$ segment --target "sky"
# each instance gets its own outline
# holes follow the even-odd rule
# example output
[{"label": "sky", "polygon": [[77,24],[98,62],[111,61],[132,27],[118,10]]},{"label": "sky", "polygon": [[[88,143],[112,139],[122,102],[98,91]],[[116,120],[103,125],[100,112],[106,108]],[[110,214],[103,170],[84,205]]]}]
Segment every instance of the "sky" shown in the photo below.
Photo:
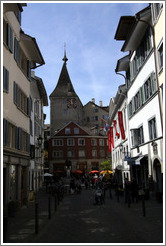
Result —
[{"label": "sky", "polygon": [[94,2],[40,2],[32,2],[27,2],[27,7],[23,7],[22,20],[21,29],[27,34],[35,38],[45,62],[45,65],[35,69],[35,75],[42,78],[48,97],[49,106],[43,108],[46,115],[45,125],[50,123],[50,105],[49,96],[56,87],[63,64],[64,46],[66,43],[66,54],[68,59],[67,66],[68,72],[74,88],[83,105],[95,98],[95,103],[99,106],[99,101],[103,101],[103,106],[108,106],[111,98],[115,96],[118,90],[118,86],[125,83],[124,78],[116,74],[115,70],[118,60],[128,54],[128,52],[121,52],[123,41],[117,41],[114,39],[118,24],[121,16],[129,16],[134,15],[141,10],[149,5],[147,1],[129,2],[106,2],[102,1]]}]

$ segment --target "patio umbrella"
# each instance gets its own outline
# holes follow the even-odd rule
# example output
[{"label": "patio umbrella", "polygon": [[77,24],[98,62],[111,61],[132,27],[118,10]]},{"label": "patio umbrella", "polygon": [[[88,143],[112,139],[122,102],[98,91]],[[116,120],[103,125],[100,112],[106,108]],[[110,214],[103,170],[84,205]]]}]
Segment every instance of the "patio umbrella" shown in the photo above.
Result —
[{"label": "patio umbrella", "polygon": [[104,170],[99,173],[101,174],[108,174],[106,173],[112,174],[114,172],[110,170]]},{"label": "patio umbrella", "polygon": [[92,174],[95,173],[99,173],[99,171],[97,170],[93,170],[88,173]]},{"label": "patio umbrella", "polygon": [[72,173],[76,173],[81,174],[84,172],[81,170],[74,170],[76,171],[72,171]]}]

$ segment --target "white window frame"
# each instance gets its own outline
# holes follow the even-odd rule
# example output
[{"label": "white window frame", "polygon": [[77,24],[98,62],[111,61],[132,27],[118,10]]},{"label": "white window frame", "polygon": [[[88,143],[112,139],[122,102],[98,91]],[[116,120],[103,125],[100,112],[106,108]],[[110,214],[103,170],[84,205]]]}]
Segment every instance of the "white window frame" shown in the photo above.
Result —
[{"label": "white window frame", "polygon": [[78,145],[81,146],[85,146],[85,138],[79,138],[78,141]]},{"label": "white window frame", "polygon": [[53,139],[53,146],[63,146],[63,139]]},{"label": "white window frame", "polygon": [[79,134],[79,128],[74,128],[74,134]]},{"label": "white window frame", "polygon": [[67,141],[67,146],[74,146],[75,144],[74,138],[68,138]]},{"label": "white window frame", "polygon": [[69,128],[65,128],[65,133],[66,135],[71,133],[71,129]]},{"label": "white window frame", "polygon": [[81,159],[81,157],[85,157],[85,150],[80,150],[78,151],[78,155]]},{"label": "white window frame", "polygon": [[92,150],[92,157],[95,158],[97,157],[97,150]]},{"label": "white window frame", "polygon": [[56,159],[60,159],[63,158],[63,151],[61,150],[58,151],[56,150],[57,151],[53,150],[52,155],[52,157]]},{"label": "white window frame", "polygon": [[104,139],[99,139],[99,146],[104,146],[105,144],[104,143]]},{"label": "white window frame", "polygon": [[93,146],[97,146],[97,139],[96,138],[92,138],[91,141],[91,145]]}]

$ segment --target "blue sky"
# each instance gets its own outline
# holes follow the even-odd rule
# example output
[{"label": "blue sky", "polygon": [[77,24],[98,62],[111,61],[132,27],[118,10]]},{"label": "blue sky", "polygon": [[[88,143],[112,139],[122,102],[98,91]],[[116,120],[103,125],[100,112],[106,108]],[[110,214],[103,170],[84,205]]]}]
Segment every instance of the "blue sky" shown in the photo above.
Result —
[{"label": "blue sky", "polygon": [[[49,102],[49,96],[52,92],[57,84],[63,63],[62,59],[64,55],[64,43],[66,43],[66,53],[68,58],[67,67],[73,86],[83,105],[95,98],[97,106],[101,100],[104,106],[109,106],[110,98],[115,96],[119,85],[124,83],[124,77],[115,74],[115,70],[118,58],[119,59],[129,53],[120,52],[124,41],[116,41],[114,38],[120,17],[126,15],[134,15],[141,10],[149,5],[147,1],[139,2],[105,2],[102,1],[98,2],[32,2],[28,2],[22,14],[22,28],[25,33],[33,37],[35,37],[46,64],[35,70],[35,74],[42,78],[46,89]],[[44,107],[44,111],[47,115],[45,123],[50,123],[50,107]]]}]

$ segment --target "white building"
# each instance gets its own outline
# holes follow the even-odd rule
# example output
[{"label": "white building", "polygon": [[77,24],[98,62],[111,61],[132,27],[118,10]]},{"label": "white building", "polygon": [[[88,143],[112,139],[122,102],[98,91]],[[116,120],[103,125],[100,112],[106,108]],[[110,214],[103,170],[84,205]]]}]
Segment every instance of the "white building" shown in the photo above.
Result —
[{"label": "white building", "polygon": [[[124,181],[127,177],[130,181],[130,172],[129,165],[127,165],[127,160],[130,155],[129,149],[130,150],[128,126],[127,107],[127,95],[126,84],[119,86],[116,96],[110,100],[109,114],[109,118],[108,122],[110,126],[111,127],[113,128],[113,139],[111,151],[112,155],[112,168],[114,172],[114,175],[118,184],[123,186],[124,188]],[[123,117],[120,117],[120,113],[121,115]]]},{"label": "white building", "polygon": [[161,198],[162,194],[163,153],[163,139],[161,125],[161,118],[159,104],[159,88],[158,81],[156,76],[153,32],[151,18],[151,10],[149,5],[148,7],[139,12],[134,16],[122,16],[119,23],[115,37],[118,40],[125,40],[121,50],[125,52],[129,51],[130,58],[129,59],[129,69],[124,69],[126,72],[126,79],[128,104],[127,106],[128,110],[129,124],[131,143],[131,159],[127,162],[130,165],[132,178],[135,178],[139,186],[145,189],[147,196],[150,191],[155,191]]}]

